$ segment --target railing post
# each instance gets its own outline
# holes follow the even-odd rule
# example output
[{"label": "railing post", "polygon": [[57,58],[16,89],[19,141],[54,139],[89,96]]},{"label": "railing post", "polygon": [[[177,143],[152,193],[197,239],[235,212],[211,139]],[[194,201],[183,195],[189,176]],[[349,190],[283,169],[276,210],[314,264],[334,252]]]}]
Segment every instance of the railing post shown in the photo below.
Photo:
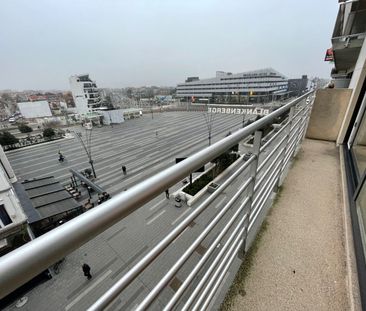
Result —
[{"label": "railing post", "polygon": [[[307,109],[305,108],[307,104],[306,100],[304,110],[301,114],[300,119],[301,117],[301,121],[299,123],[298,129],[298,133],[296,136],[296,144],[294,148],[294,151],[293,156],[294,158],[297,154],[300,148],[301,142],[304,136],[301,133],[302,128],[305,126],[306,119],[307,115]],[[295,128],[294,130],[296,130]]]},{"label": "railing post", "polygon": [[260,152],[261,141],[263,132],[259,130],[255,132],[254,137],[252,152],[255,157],[253,161],[250,166],[250,173],[251,181],[248,187],[247,194],[249,199],[246,207],[244,210],[248,215],[244,224],[245,229],[244,232],[244,240],[243,238],[244,243],[242,249],[242,255],[244,255],[247,250],[247,238],[249,225],[250,221],[250,217],[252,212],[253,206],[252,204],[254,199],[254,190],[257,174],[257,169],[259,160]]},{"label": "railing post", "polygon": [[286,144],[284,149],[282,153],[284,153],[283,154],[280,161],[281,161],[280,168],[280,173],[277,180],[276,185],[274,188],[274,192],[277,192],[282,183],[282,174],[285,168],[284,165],[284,163],[287,151],[289,147],[289,140],[291,132],[291,129],[293,122],[295,111],[295,107],[291,107],[289,113],[287,129],[285,130],[286,140],[285,139]]},{"label": "railing post", "polygon": [[306,116],[306,120],[304,126],[304,131],[303,135],[302,140],[305,139],[306,133],[308,126],[310,118],[311,113],[312,111],[312,107],[314,100],[312,99],[310,99],[308,110]]}]

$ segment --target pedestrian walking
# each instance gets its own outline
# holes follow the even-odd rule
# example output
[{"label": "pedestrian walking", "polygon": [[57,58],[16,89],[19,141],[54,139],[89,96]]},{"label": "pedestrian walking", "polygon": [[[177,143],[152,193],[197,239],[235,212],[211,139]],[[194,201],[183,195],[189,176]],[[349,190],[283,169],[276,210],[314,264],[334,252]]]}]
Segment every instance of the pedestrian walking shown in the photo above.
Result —
[{"label": "pedestrian walking", "polygon": [[59,158],[59,162],[63,162],[64,161],[64,157],[61,152],[61,151],[58,152]]},{"label": "pedestrian walking", "polygon": [[91,269],[89,265],[85,263],[82,266],[82,271],[83,269],[84,276],[86,276],[89,281],[92,277],[91,272],[90,274]]},{"label": "pedestrian walking", "polygon": [[165,189],[166,198],[169,199],[169,189],[167,189],[166,191]]},{"label": "pedestrian walking", "polygon": [[127,166],[122,165],[122,171],[125,176],[126,174],[126,170],[127,172],[126,167]]},{"label": "pedestrian walking", "polygon": [[156,137],[158,137],[158,131],[156,129]]}]

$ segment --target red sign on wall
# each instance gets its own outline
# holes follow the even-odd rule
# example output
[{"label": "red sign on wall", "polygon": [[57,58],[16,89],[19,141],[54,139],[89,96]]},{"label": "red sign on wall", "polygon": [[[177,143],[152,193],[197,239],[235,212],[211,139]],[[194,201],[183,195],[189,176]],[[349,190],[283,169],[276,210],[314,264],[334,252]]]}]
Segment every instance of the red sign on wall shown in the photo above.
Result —
[{"label": "red sign on wall", "polygon": [[328,48],[330,49],[327,49],[324,61],[334,61],[333,49],[332,48]]}]

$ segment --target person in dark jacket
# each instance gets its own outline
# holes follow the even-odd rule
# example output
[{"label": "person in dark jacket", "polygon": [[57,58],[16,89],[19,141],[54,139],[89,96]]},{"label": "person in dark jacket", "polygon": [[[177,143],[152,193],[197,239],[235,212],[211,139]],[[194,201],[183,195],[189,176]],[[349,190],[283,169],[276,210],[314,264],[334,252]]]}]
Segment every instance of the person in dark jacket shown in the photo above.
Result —
[{"label": "person in dark jacket", "polygon": [[82,269],[84,274],[87,278],[89,281],[92,277],[92,276],[90,272],[91,270],[90,266],[88,264],[84,263],[82,266]]}]

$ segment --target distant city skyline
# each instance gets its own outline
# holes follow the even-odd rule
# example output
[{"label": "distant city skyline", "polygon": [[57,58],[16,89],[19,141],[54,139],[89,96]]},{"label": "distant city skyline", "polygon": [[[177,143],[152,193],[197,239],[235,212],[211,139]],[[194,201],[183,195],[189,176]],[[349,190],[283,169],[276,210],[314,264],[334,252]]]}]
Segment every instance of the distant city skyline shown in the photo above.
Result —
[{"label": "distant city skyline", "polygon": [[261,2],[261,3],[230,0],[172,1],[158,0],[118,1],[110,0],[74,1],[68,0],[60,2],[15,0],[2,2],[0,14],[0,90],[69,90],[68,78],[75,74],[89,73],[101,88],[117,88],[151,86],[174,87],[190,76],[198,76],[203,79],[215,76],[215,72],[221,70],[235,73],[271,67],[290,78],[297,78],[304,74],[325,78],[329,77],[332,66],[324,61],[325,50],[331,46],[330,40],[338,7],[337,1],[331,0],[299,2],[290,0]]}]

